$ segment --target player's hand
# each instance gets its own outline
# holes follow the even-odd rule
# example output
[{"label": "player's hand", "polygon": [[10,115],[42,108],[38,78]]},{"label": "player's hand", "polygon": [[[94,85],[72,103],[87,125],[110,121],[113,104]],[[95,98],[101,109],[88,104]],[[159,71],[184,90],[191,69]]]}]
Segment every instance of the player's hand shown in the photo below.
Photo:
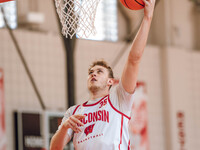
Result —
[{"label": "player's hand", "polygon": [[84,126],[84,124],[80,121],[85,118],[85,115],[76,114],[78,115],[73,115],[68,118],[63,124],[63,127],[67,129],[70,128],[76,133],[81,132],[80,126]]},{"label": "player's hand", "polygon": [[145,2],[144,12],[144,16],[148,18],[152,18],[153,16],[154,9],[155,5],[155,1],[157,0],[143,0],[144,4]]}]

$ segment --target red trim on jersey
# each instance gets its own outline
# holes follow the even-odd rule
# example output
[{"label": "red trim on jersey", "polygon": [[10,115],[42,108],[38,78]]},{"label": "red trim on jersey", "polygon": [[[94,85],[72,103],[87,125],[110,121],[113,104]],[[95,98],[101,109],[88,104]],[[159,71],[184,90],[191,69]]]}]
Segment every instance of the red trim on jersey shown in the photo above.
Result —
[{"label": "red trim on jersey", "polygon": [[130,117],[129,117],[120,111],[115,108],[112,104],[110,100],[110,97],[108,95],[108,100],[111,106],[115,111],[124,116],[130,120],[132,118]]},{"label": "red trim on jersey", "polygon": [[93,106],[97,104],[106,98],[108,95],[105,96],[97,102],[93,104],[87,104],[88,102],[87,100],[84,104],[83,102],[83,106],[88,107],[89,106]]},{"label": "red trim on jersey", "polygon": [[122,137],[123,125],[123,116],[122,114],[121,124],[120,135],[120,139],[119,150],[120,150],[120,146],[122,143]]},{"label": "red trim on jersey", "polygon": [[74,115],[76,111],[80,105],[78,105],[75,109],[72,115]]},{"label": "red trim on jersey", "polygon": [[128,146],[128,150],[130,150],[130,141],[129,139]]}]

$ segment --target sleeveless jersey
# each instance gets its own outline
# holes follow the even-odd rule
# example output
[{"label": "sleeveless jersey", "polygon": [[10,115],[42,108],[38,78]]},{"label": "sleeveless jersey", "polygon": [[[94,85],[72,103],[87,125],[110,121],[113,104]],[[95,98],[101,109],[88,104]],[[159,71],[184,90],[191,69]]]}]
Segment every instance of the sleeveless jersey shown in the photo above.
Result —
[{"label": "sleeveless jersey", "polygon": [[73,114],[82,114],[86,116],[81,122],[83,122],[84,126],[79,128],[83,129],[82,130],[82,131],[78,133],[74,133],[73,139],[73,143],[75,148],[75,150],[129,150],[130,148],[130,143],[128,129],[128,123],[130,119],[130,117],[129,117],[115,108],[112,104],[110,100],[110,95],[108,95],[93,104],[87,104],[87,102],[81,105],[76,106],[75,110],[74,110]]}]

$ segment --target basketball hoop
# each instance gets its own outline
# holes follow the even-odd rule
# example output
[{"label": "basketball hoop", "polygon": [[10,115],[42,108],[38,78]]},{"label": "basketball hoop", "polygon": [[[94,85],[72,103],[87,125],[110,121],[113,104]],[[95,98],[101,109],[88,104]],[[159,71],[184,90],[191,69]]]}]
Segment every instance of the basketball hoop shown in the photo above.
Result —
[{"label": "basketball hoop", "polygon": [[77,36],[83,38],[83,37],[87,38],[88,36],[92,34],[95,35],[96,32],[94,24],[96,14],[96,10],[100,0],[55,0],[56,9],[61,23],[62,25],[62,33],[66,38],[70,37],[71,38],[75,35],[73,34],[77,34]]}]

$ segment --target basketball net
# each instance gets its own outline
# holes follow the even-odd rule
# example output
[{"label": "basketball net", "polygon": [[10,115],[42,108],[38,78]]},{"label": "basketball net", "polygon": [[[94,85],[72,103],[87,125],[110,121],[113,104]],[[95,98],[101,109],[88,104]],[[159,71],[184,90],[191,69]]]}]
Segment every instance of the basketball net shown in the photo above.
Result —
[{"label": "basketball net", "polygon": [[71,38],[75,35],[73,34],[77,34],[77,36],[81,38],[85,37],[85,38],[89,37],[89,35],[93,34],[94,36],[96,32],[94,24],[96,14],[96,10],[100,0],[55,0],[56,9],[61,23],[62,25],[62,33],[66,38],[70,37]]}]

